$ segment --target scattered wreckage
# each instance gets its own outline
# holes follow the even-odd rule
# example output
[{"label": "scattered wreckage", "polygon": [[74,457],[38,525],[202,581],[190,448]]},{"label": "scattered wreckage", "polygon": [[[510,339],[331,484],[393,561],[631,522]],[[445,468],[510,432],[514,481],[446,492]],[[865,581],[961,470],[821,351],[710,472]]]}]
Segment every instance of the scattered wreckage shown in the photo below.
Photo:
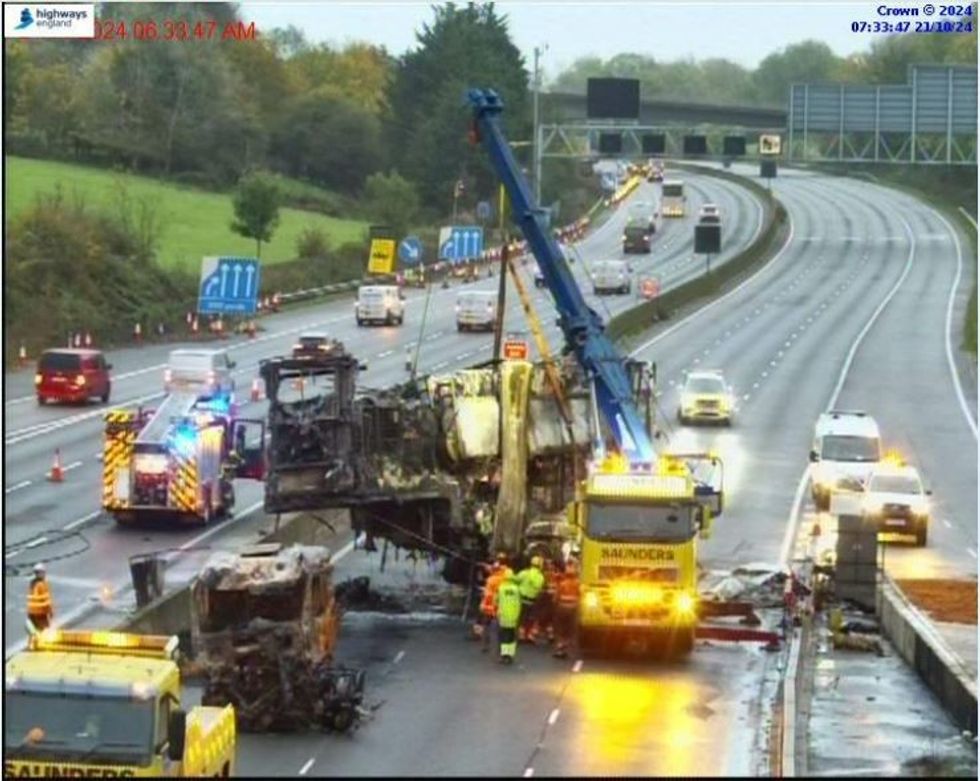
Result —
[{"label": "scattered wreckage", "polygon": [[300,729],[312,725],[343,732],[355,728],[367,712],[363,706],[364,672],[333,665],[340,620],[340,607],[334,593],[330,552],[326,547],[297,545],[285,548],[277,543],[251,546],[238,553],[218,552],[211,556],[192,586],[192,642],[205,683],[203,705],[234,705],[239,729],[246,732]]}]

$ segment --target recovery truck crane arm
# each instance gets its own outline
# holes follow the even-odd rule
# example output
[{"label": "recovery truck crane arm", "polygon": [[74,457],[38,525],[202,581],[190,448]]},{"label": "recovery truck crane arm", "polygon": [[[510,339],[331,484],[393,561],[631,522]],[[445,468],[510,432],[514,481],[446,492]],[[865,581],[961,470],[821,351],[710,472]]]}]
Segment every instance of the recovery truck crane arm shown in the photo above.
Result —
[{"label": "recovery truck crane arm", "polygon": [[520,172],[500,125],[503,103],[493,90],[470,89],[467,96],[473,107],[475,138],[483,144],[499,177],[509,196],[515,221],[521,228],[536,259],[559,313],[559,323],[568,345],[575,353],[580,365],[594,378],[597,403],[615,435],[617,442],[631,463],[655,464],[656,453],[643,419],[632,402],[632,387],[623,359],[604,332],[604,325],[599,315],[588,306],[555,240],[543,222],[542,212],[533,202],[529,187]]}]

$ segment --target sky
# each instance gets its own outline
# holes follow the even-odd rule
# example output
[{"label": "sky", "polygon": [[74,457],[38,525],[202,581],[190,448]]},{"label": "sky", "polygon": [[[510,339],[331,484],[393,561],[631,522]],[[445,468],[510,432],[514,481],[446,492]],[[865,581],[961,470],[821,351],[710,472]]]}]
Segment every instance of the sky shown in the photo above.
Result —
[{"label": "sky", "polygon": [[[701,2],[697,0],[654,2],[522,0],[497,0],[496,7],[508,17],[512,38],[531,66],[535,46],[548,46],[541,59],[545,83],[582,56],[593,55],[606,59],[618,53],[638,53],[666,61],[690,57],[697,59],[722,57],[753,69],[765,56],[792,43],[811,38],[825,42],[841,57],[866,49],[877,36],[850,30],[853,22],[886,20],[876,12],[881,2]],[[301,29],[309,40],[340,45],[357,40],[385,46],[391,54],[400,55],[416,45],[415,30],[432,18],[431,3],[408,0],[322,0],[318,2],[240,2],[241,16],[246,21],[254,21],[259,31],[292,24]]]}]

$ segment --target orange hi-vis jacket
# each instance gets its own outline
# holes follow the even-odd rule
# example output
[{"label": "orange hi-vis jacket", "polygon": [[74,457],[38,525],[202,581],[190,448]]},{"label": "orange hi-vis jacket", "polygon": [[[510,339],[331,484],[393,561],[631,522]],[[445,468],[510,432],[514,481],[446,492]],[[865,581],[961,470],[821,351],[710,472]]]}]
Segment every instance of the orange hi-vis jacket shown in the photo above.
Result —
[{"label": "orange hi-vis jacket", "polygon": [[557,604],[563,607],[574,607],[578,604],[580,587],[578,575],[573,573],[564,573],[559,575],[557,585]]},{"label": "orange hi-vis jacket", "polygon": [[53,607],[49,588],[45,579],[34,579],[31,584],[27,599],[27,612],[28,616],[50,617],[53,612]]},{"label": "orange hi-vis jacket", "polygon": [[497,593],[500,586],[506,578],[512,575],[512,570],[508,567],[495,567],[485,582],[482,600],[480,608],[482,613],[493,618],[496,614]]}]

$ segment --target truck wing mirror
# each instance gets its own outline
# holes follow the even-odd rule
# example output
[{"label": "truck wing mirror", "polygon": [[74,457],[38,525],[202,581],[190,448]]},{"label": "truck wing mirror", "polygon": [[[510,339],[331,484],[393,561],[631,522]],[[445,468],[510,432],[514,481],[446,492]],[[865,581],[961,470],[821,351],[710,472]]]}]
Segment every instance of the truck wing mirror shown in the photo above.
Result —
[{"label": "truck wing mirror", "polygon": [[812,449],[809,454],[809,460],[814,463],[819,460],[819,456],[816,450]]},{"label": "truck wing mirror", "polygon": [[182,761],[185,747],[186,725],[186,719],[187,715],[185,711],[179,708],[170,712],[169,716],[167,733],[168,735],[168,747],[167,751],[169,759],[173,761]]}]

